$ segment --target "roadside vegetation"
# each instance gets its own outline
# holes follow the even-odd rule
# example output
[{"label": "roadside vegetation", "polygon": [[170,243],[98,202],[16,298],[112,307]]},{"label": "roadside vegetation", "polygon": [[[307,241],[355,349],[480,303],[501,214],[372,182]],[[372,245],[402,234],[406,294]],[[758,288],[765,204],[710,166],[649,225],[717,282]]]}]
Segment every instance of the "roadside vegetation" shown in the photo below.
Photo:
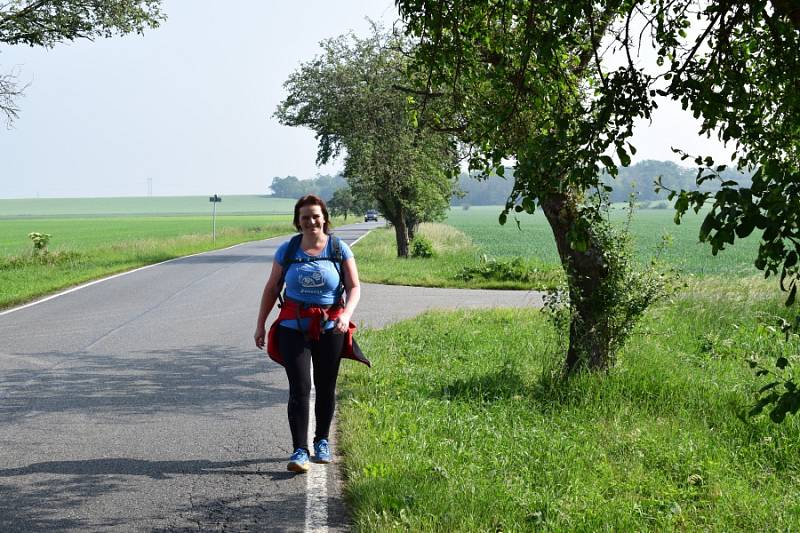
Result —
[{"label": "roadside vegetation", "polygon": [[[519,214],[501,227],[496,219],[502,208],[498,206],[475,206],[465,210],[457,207],[450,209],[446,224],[422,224],[418,233],[432,244],[433,256],[429,258],[414,257],[398,258],[393,248],[394,233],[388,229],[375,230],[357,244],[359,271],[363,281],[376,283],[445,287],[505,289],[552,289],[562,282],[563,276],[551,230],[541,214]],[[677,270],[685,277],[725,276],[749,277],[758,273],[752,263],[758,247],[758,238],[745,239],[715,256],[710,254],[709,245],[696,241],[702,217],[685,217],[681,225],[674,225],[672,210],[636,209],[630,228],[634,243],[635,259],[644,266],[659,253],[664,263]],[[625,222],[626,212],[621,206],[611,211],[611,222],[621,225]],[[660,252],[658,246],[666,236],[670,244]]]},{"label": "roadside vegetation", "polygon": [[[672,244],[663,251],[662,260],[686,274],[701,275],[751,276],[758,273],[753,264],[758,248],[758,237],[737,240],[736,246],[729,247],[713,257],[708,244],[698,242],[698,236],[704,213],[696,216],[685,215],[680,225],[673,223],[674,211],[667,209],[635,209],[630,227],[630,231],[634,241],[636,256],[640,262],[646,263],[653,257],[664,235],[668,235]],[[557,266],[558,258],[552,233],[542,214],[538,212],[532,215],[521,213],[509,216],[509,221],[502,227],[497,221],[502,208],[498,206],[474,206],[466,210],[455,207],[450,210],[446,222],[468,235],[481,252],[497,258],[526,257],[535,257]],[[617,203],[611,210],[611,222],[622,225],[627,215],[625,206]]]},{"label": "roadside vegetation", "polygon": [[[112,274],[186,255],[222,248],[246,241],[262,239],[293,232],[290,215],[218,217],[216,242],[212,240],[210,217],[135,217],[44,219],[12,219],[0,220],[0,308],[12,306],[61,289]],[[51,235],[47,250],[36,252],[28,235],[32,230]]]},{"label": "roadside vegetation", "polygon": [[[422,223],[419,228],[416,240],[411,242],[411,258],[397,258],[394,231],[386,228],[373,231],[361,240],[356,246],[359,274],[363,282],[436,287],[506,289],[544,289],[556,287],[562,275],[558,265],[549,265],[536,259],[505,259],[498,262],[493,258],[481,258],[481,248],[475,245],[470,237],[452,226],[434,223]],[[414,257],[415,243],[429,243],[418,246],[420,250],[430,250],[431,257]]]},{"label": "roadside vegetation", "polygon": [[762,381],[755,380],[745,360],[771,361],[781,354],[797,353],[797,348],[762,323],[774,315],[787,314],[780,291],[771,282],[750,278],[709,278],[691,284],[671,300],[654,306],[645,316],[608,373],[582,373],[567,381],[560,380],[566,338],[541,311],[507,310],[430,313],[382,330],[361,332],[358,340],[375,365],[369,370],[346,364],[340,384],[339,447],[345,456],[347,491],[357,531],[403,531],[656,530],[795,530],[800,528],[800,494],[796,489],[800,471],[800,421],[791,416],[781,425],[772,424],[766,416],[746,417]]},{"label": "roadside vegetation", "polygon": [[[755,377],[749,361],[765,366],[784,356],[793,374],[800,342],[773,327],[778,318],[791,319],[781,291],[752,266],[758,239],[745,239],[714,257],[696,240],[701,219],[687,217],[676,227],[670,210],[637,210],[631,226],[639,262],[647,262],[666,231],[673,241],[662,259],[682,272],[679,291],[647,311],[607,373],[580,373],[565,381],[562,376],[568,331],[540,310],[513,310],[434,312],[381,330],[360,332],[358,340],[375,365],[369,370],[346,364],[340,383],[339,448],[344,455],[348,497],[357,531],[622,530],[793,530],[800,527],[800,494],[795,490],[800,474],[800,420],[789,415],[781,426],[771,422],[766,412],[752,418],[748,414],[772,376]],[[392,238],[375,231],[355,247],[363,277],[375,274],[415,285],[414,275],[429,281],[448,278],[465,265],[479,264],[482,254],[504,261],[521,256],[543,257],[543,269],[559,274],[552,236],[543,217],[524,215],[502,227],[496,223],[499,207],[452,208],[447,221],[454,229],[424,224],[419,232],[431,241],[436,255],[429,259],[392,259]],[[460,246],[445,246],[439,233],[456,236]],[[612,210],[612,222],[622,223],[625,214]]]}]

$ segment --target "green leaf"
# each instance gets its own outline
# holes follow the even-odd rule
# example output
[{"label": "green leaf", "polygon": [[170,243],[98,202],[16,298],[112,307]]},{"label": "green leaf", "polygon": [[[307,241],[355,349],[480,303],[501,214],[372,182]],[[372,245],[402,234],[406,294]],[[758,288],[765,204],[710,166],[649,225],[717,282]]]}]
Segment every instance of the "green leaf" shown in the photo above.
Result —
[{"label": "green leaf", "polygon": [[759,394],[767,391],[775,387],[781,383],[778,381],[774,381],[760,388],[758,392]]},{"label": "green leaf", "polygon": [[798,260],[798,255],[796,251],[790,251],[787,255],[785,260],[784,263],[784,268],[790,268],[796,264],[797,264]]},{"label": "green leaf", "polygon": [[631,161],[630,157],[622,146],[617,146],[616,151],[622,165],[626,167],[630,165]]}]

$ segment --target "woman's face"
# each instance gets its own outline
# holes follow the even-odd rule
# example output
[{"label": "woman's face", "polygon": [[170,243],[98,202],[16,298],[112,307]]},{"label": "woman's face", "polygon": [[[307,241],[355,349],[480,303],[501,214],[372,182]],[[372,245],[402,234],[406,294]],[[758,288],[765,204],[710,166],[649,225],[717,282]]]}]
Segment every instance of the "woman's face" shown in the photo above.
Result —
[{"label": "woman's face", "polygon": [[299,208],[299,222],[301,230],[305,235],[315,236],[323,233],[325,221],[321,207],[318,205],[306,205]]}]

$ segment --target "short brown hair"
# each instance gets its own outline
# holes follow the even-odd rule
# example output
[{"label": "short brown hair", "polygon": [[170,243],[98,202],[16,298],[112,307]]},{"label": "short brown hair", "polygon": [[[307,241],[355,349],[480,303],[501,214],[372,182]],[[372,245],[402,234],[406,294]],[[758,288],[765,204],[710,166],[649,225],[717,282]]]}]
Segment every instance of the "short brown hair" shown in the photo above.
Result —
[{"label": "short brown hair", "polygon": [[294,210],[293,224],[298,232],[302,231],[299,222],[299,211],[301,207],[317,205],[320,206],[324,219],[324,224],[323,229],[324,233],[329,234],[330,232],[330,223],[329,216],[326,204],[319,196],[313,194],[309,194],[302,197],[295,203]]}]

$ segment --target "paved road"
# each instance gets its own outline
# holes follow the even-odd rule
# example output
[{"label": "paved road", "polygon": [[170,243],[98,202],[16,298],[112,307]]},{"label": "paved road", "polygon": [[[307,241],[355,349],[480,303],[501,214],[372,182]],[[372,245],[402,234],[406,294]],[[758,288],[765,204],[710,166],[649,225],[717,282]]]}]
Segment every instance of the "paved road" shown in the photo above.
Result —
[{"label": "paved road", "polygon": [[[0,317],[0,505],[0,531],[301,531],[305,528],[306,476],[296,476],[284,471],[291,443],[285,418],[286,382],[282,369],[252,347],[252,332],[261,290],[275,250],[283,237],[176,260],[112,279]],[[436,307],[500,305],[527,306],[541,303],[537,293],[501,291],[457,291],[383,286],[366,284],[355,321],[372,328]],[[324,474],[329,497],[328,524],[333,531],[347,528],[334,467]],[[376,224],[359,223],[336,231],[350,243]]]}]

